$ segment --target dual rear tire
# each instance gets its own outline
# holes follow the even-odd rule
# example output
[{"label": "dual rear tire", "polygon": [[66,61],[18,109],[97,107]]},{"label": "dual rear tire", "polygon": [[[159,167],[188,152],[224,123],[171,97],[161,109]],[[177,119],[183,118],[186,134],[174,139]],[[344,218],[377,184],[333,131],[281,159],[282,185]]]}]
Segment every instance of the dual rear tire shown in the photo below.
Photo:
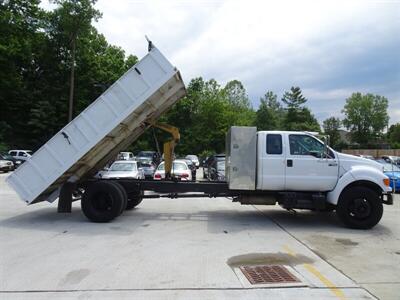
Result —
[{"label": "dual rear tire", "polygon": [[81,202],[81,207],[84,214],[90,221],[101,223],[108,222],[119,216],[126,209],[132,209],[142,201],[142,197],[137,197],[134,202],[130,200],[123,186],[116,182],[110,181],[98,181],[88,187],[83,195]]}]

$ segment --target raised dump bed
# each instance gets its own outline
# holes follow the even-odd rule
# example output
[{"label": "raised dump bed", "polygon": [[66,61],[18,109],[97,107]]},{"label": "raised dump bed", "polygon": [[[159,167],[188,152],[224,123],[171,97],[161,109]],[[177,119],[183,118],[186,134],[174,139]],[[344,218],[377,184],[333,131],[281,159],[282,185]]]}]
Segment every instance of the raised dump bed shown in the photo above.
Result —
[{"label": "raised dump bed", "polygon": [[120,151],[129,145],[134,141],[155,121],[178,100],[186,94],[185,87],[179,72],[162,54],[158,49],[152,46],[148,54],[129,70],[111,86],[95,101],[47,142],[28,160],[10,175],[6,180],[18,194],[22,200],[29,204],[35,203],[46,200],[52,202],[58,198],[61,186],[66,182],[78,182],[92,176]]}]

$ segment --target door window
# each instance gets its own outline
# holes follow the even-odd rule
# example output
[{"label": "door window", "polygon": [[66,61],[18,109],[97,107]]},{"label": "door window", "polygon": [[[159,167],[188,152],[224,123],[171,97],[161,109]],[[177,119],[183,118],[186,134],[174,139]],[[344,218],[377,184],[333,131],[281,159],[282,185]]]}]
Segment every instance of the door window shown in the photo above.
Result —
[{"label": "door window", "polygon": [[[315,157],[322,158],[323,156],[325,146],[319,141],[311,136],[307,135],[289,135],[290,151],[290,155],[310,155]],[[328,157],[334,158],[333,154],[328,148]]]},{"label": "door window", "polygon": [[279,134],[268,134],[267,137],[267,146],[266,144],[267,150],[267,154],[273,154],[277,155],[282,154],[282,136]]}]

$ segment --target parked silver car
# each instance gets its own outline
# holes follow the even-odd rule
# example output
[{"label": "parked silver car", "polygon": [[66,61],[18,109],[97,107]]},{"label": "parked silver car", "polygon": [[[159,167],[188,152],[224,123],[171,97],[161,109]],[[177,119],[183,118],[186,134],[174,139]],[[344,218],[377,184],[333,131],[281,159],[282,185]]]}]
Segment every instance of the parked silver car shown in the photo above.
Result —
[{"label": "parked silver car", "polygon": [[143,179],[145,178],[144,174],[143,169],[139,168],[136,161],[128,161],[122,160],[120,161],[115,161],[109,168],[104,171],[100,172],[99,175],[100,178],[109,179],[128,178],[139,179]]},{"label": "parked silver car", "polygon": [[0,171],[2,171],[6,173],[10,171],[14,170],[14,165],[12,161],[8,160],[0,160]]},{"label": "parked silver car", "polygon": [[154,174],[156,169],[156,165],[154,163],[146,161],[145,162],[137,161],[139,168],[143,169],[144,175],[146,179],[153,179]]},{"label": "parked silver car", "polygon": [[[171,172],[173,177],[177,178],[183,181],[191,181],[192,179],[192,174],[187,164],[184,160],[174,160],[173,163]],[[165,169],[164,162],[161,162],[156,171],[154,175],[154,180],[161,180],[165,178]]]},{"label": "parked silver car", "polygon": [[13,157],[18,160],[25,161],[31,157],[33,153],[31,150],[11,150],[7,153]]}]

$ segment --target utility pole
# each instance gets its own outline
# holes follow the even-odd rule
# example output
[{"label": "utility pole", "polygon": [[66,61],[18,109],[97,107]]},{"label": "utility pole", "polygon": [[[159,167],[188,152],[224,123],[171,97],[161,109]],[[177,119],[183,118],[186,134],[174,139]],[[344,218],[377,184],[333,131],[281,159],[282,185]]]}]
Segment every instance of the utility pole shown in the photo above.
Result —
[{"label": "utility pole", "polygon": [[75,32],[72,36],[71,45],[72,43],[72,60],[71,64],[70,83],[69,103],[68,122],[71,122],[73,117],[73,107],[74,87],[74,79],[75,65],[75,61],[76,41],[76,35]]}]

